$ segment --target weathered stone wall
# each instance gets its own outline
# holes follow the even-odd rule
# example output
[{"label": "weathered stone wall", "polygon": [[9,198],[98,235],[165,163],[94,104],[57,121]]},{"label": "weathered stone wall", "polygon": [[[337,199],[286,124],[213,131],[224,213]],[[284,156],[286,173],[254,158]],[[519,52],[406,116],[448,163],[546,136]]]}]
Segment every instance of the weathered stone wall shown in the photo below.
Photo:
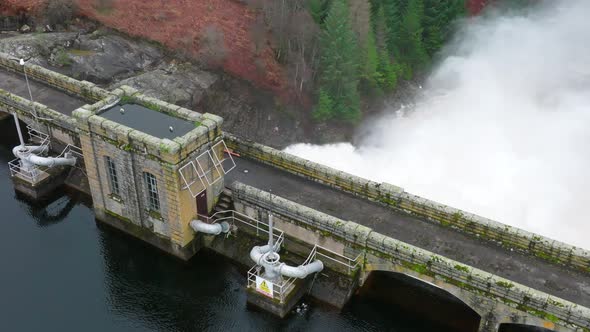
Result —
[{"label": "weathered stone wall", "polygon": [[[9,113],[16,112],[20,119],[28,123],[38,122],[59,127],[66,131],[75,132],[76,124],[75,120],[68,116],[58,112],[42,104],[28,100],[16,95],[10,93],[0,88],[0,110]],[[33,107],[36,112],[38,117],[52,120],[38,120],[33,118]]]},{"label": "weathered stone wall", "polygon": [[[26,66],[26,70],[28,77],[65,92],[74,95],[84,98],[85,100],[95,102],[105,98],[108,96],[108,91],[98,87],[93,83],[86,81],[80,81],[42,67],[37,65],[27,64]],[[7,54],[0,52],[0,68],[21,74],[23,73],[23,68],[14,58]]]},{"label": "weathered stone wall", "polygon": [[[199,114],[162,101],[144,96],[132,88],[124,86],[111,92],[116,99],[120,98],[120,103],[136,103],[153,110],[195,122],[195,128],[185,135],[172,140],[158,138],[104,118],[98,112],[106,103],[105,99],[89,107],[83,107],[74,111],[85,159],[91,160],[86,165],[95,209],[103,212],[97,212],[97,216],[108,215],[112,225],[116,222],[111,217],[119,219],[123,224],[127,223],[135,225],[124,230],[141,229],[135,235],[152,243],[161,243],[146,239],[145,230],[156,236],[170,241],[169,252],[178,253],[181,258],[189,258],[188,253],[182,253],[183,249],[194,239],[194,232],[190,227],[190,222],[197,214],[196,201],[184,187],[179,175],[178,170],[221,139],[222,118],[209,114]],[[155,176],[159,195],[160,209],[156,211],[149,210],[147,185],[143,175],[145,171]],[[120,192],[117,196],[111,192],[106,161],[106,155],[115,161]],[[214,185],[206,188],[208,197],[207,208],[211,210],[223,187],[223,178]]]},{"label": "weathered stone wall", "polygon": [[379,183],[355,176],[254,142],[241,139],[228,133],[224,133],[225,140],[229,148],[233,149],[241,155],[281,169],[305,178],[314,181],[387,205],[391,207],[461,231],[495,243],[507,248],[511,248],[534,255],[551,262],[590,273],[590,252],[585,250],[514,227],[510,226],[415,195],[405,192],[402,188],[386,183]]},{"label": "weathered stone wall", "polygon": [[[408,274],[447,290],[471,306],[483,316],[495,312],[497,306],[504,308],[502,312],[506,314],[505,308],[512,308],[514,315],[534,316],[548,326],[555,324],[568,328],[583,330],[590,330],[590,309],[575,304],[452,260],[413,246],[376,232],[369,228],[352,222],[339,219],[246,185],[236,182],[231,186],[235,209],[254,218],[260,218],[269,210],[273,212],[277,227],[285,232],[286,237],[294,237],[311,246],[319,244],[348,257],[354,257],[360,253],[363,258],[363,269],[365,273],[374,270],[384,270]],[[483,303],[477,298],[486,298]],[[504,317],[496,317],[497,322]]]}]

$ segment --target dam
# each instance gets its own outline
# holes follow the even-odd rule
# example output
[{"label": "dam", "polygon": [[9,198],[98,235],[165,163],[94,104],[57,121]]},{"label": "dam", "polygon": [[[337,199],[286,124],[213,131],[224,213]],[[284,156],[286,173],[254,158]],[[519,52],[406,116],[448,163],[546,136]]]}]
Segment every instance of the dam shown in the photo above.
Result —
[{"label": "dam", "polygon": [[[248,290],[248,302],[284,317],[304,293],[338,307],[343,306],[357,289],[374,273],[388,273],[407,276],[447,292],[471,308],[480,318],[479,331],[497,331],[508,325],[527,325],[558,331],[587,331],[590,327],[588,283],[590,270],[590,256],[587,251],[415,196],[392,184],[373,182],[325,167],[222,131],[223,119],[211,113],[202,114],[146,96],[129,86],[107,91],[89,82],[79,81],[34,65],[22,65],[4,53],[0,57],[0,110],[26,123],[31,144],[50,142],[50,158],[62,158],[67,153],[76,155],[76,166],[60,166],[60,171],[41,167],[32,175],[22,175],[22,164],[13,161],[15,189],[33,197],[42,196],[64,182],[90,194],[96,219],[186,261],[204,247],[252,267],[243,283]],[[269,244],[259,255],[276,254],[284,265],[303,271],[300,278],[286,275],[270,278],[262,261],[254,262],[248,253]],[[28,95],[26,79],[31,79],[33,102]],[[137,114],[156,119],[148,121]],[[47,172],[43,180],[36,177]]]}]

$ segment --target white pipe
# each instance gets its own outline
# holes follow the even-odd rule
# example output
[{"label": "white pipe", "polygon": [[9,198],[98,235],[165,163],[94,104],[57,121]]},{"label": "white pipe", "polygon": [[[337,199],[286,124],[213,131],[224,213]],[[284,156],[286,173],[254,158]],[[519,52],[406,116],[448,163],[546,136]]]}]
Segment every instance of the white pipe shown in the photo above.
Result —
[{"label": "white pipe", "polygon": [[69,153],[65,153],[65,157],[42,157],[35,154],[36,153],[43,153],[47,151],[47,146],[25,146],[24,149],[20,146],[13,147],[13,154],[23,162],[33,164],[39,166],[45,166],[49,167],[58,166],[74,166],[76,163],[76,158],[71,156]]},{"label": "white pipe", "polygon": [[23,137],[20,126],[19,120],[17,115],[16,112],[12,112],[17,131],[21,148],[24,148],[25,146],[24,140]]},{"label": "white pipe", "polygon": [[[271,279],[279,274],[285,277],[304,279],[310,274],[322,271],[324,267],[323,263],[319,260],[316,260],[308,264],[295,267],[282,263],[279,264],[275,263],[270,263],[264,258],[268,255],[272,254],[270,245],[266,245],[262,246],[256,246],[251,249],[250,253],[250,257],[256,264],[264,267],[265,271],[265,275]],[[275,251],[279,251],[278,250],[275,246]]]},{"label": "white pipe", "polygon": [[104,110],[112,107],[119,103],[119,102],[121,99],[121,97],[117,97],[114,101],[110,103],[103,106],[96,111],[96,113],[98,113]]},{"label": "white pipe", "polygon": [[227,233],[229,230],[229,224],[226,222],[217,223],[209,224],[204,222],[200,220],[195,219],[190,222],[190,226],[195,232],[199,232],[212,235],[218,235],[222,233]]},{"label": "white pipe", "polygon": [[67,152],[64,158],[59,157],[58,158],[52,157],[42,157],[32,154],[20,159],[26,160],[29,162],[38,166],[45,166],[49,167],[58,166],[75,166],[76,162],[76,158],[70,156]]},{"label": "white pipe", "polygon": [[268,217],[269,219],[269,239],[268,244],[269,248],[273,249],[273,231],[274,233],[273,224],[273,216],[271,212],[269,211]]},{"label": "white pipe", "polygon": [[[262,265],[262,259],[265,254],[271,251],[271,248],[269,244],[262,246],[256,246],[251,249],[250,253],[250,257],[256,264],[261,265]],[[275,251],[278,251],[278,247],[277,249],[275,244]]]},{"label": "white pipe", "polygon": [[317,260],[305,265],[301,265],[296,267],[290,266],[284,263],[280,264],[278,268],[278,272],[282,275],[286,277],[297,278],[302,279],[306,277],[310,274],[322,271],[324,267],[323,263],[319,260]]},{"label": "white pipe", "polygon": [[35,146],[29,145],[27,146],[18,146],[14,147],[12,151],[14,156],[18,158],[23,154],[30,153],[43,153],[47,152],[48,148],[48,147],[43,145],[41,146]]}]

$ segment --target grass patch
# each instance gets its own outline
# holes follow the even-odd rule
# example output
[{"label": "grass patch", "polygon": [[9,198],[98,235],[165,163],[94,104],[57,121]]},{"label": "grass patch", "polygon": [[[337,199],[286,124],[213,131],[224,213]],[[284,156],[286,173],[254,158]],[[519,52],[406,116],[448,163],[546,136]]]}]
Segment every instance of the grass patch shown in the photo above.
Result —
[{"label": "grass patch", "polygon": [[96,54],[96,52],[88,50],[74,49],[70,49],[66,52],[68,53],[75,56],[91,56]]}]

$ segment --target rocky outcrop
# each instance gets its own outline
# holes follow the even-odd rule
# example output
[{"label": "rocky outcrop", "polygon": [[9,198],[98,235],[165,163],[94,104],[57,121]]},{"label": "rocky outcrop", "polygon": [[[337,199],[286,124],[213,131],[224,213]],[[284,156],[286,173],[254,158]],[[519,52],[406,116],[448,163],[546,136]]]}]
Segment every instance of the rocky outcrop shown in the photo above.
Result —
[{"label": "rocky outcrop", "polygon": [[111,88],[115,88],[123,85],[127,85],[141,91],[145,94],[171,103],[190,108],[200,103],[203,97],[212,87],[218,81],[218,75],[202,70],[191,64],[181,64],[171,63],[164,67],[151,71],[123,80],[112,85]]},{"label": "rocky outcrop", "polygon": [[133,41],[120,36],[111,34],[101,35],[99,31],[92,34],[86,35],[82,35],[73,41],[72,47],[66,50],[66,56],[70,59],[71,63],[69,66],[70,73],[78,78],[88,80],[100,84],[107,84],[111,82],[115,79],[125,78],[154,67],[159,64],[163,57],[163,53],[161,49],[149,43],[141,41]]},{"label": "rocky outcrop", "polygon": [[19,58],[31,59],[29,63],[34,63],[75,78],[88,81],[111,88],[126,85],[133,87],[147,95],[200,112],[208,112],[224,117],[224,130],[276,147],[283,147],[298,141],[306,141],[304,126],[306,118],[301,109],[285,107],[278,102],[273,94],[229,75],[205,70],[194,64],[181,62],[176,59],[167,58],[159,47],[147,42],[122,36],[116,33],[103,30],[87,33],[82,29],[77,32],[64,32],[37,34],[20,34],[10,38],[0,39],[0,50]]},{"label": "rocky outcrop", "polygon": [[10,54],[18,58],[30,59],[30,62],[45,66],[78,79],[91,81],[98,84],[107,84],[116,79],[126,78],[154,67],[160,63],[163,57],[163,53],[161,49],[147,42],[130,40],[115,34],[105,34],[98,31],[91,34],[84,34],[72,32],[65,32],[38,34],[25,34],[0,40],[0,51]]}]

